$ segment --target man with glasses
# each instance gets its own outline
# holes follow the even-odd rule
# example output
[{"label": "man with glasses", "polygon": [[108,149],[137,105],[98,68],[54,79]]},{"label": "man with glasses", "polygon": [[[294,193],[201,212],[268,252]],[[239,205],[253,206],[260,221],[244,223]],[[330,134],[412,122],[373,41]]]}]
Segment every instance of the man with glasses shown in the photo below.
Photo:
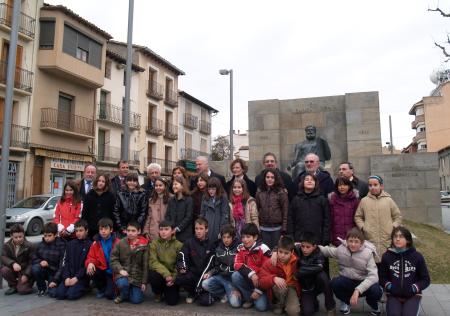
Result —
[{"label": "man with glasses", "polygon": [[354,186],[354,188],[358,190],[359,192],[359,199],[361,199],[367,195],[368,193],[368,184],[354,175],[354,168],[351,162],[342,162],[339,167],[339,176],[346,178],[352,182]]},{"label": "man with glasses", "polygon": [[299,184],[307,174],[312,174],[316,176],[319,182],[319,186],[322,194],[326,196],[334,190],[334,183],[330,175],[327,171],[321,169],[320,166],[321,166],[319,158],[315,153],[310,153],[305,156],[304,164],[306,169],[298,175],[294,180],[294,185],[297,192]]}]

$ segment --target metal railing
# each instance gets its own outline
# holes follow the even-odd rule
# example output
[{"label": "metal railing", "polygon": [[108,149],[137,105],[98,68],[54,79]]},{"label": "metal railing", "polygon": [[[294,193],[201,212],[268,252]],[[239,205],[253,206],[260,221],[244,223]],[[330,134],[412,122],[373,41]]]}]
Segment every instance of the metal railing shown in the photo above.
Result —
[{"label": "metal railing", "polygon": [[412,129],[416,129],[418,124],[422,122],[425,122],[425,119],[423,113],[422,115],[418,115],[416,116],[414,121],[411,123],[411,127]]},{"label": "metal railing", "polygon": [[[111,104],[107,103],[101,103],[98,107],[98,112],[97,116],[98,120],[107,121],[116,124],[121,125],[123,121],[123,108],[115,106]],[[139,129],[141,124],[140,121],[141,115],[135,112],[130,111],[130,128]]]},{"label": "metal railing", "polygon": [[158,100],[162,100],[164,97],[164,92],[163,86],[156,81],[152,80],[148,80],[147,92],[147,96],[151,97]]},{"label": "metal railing", "polygon": [[188,128],[195,129],[198,127],[198,117],[193,115],[189,113],[184,113],[184,126]]},{"label": "metal railing", "polygon": [[[112,146],[106,145],[102,145],[100,144],[97,148],[96,153],[97,161],[104,162],[110,162],[115,163],[121,159],[121,148],[119,147]],[[138,165],[140,160],[139,157],[139,151],[134,150],[130,150],[129,155],[129,160],[128,158],[129,163],[134,165]]]},{"label": "metal railing", "polygon": [[165,104],[166,104],[173,107],[177,107],[178,105],[178,93],[175,91],[166,88],[165,94],[165,98],[164,100]]},{"label": "metal railing", "polygon": [[174,169],[177,165],[177,163],[178,162],[169,160],[154,158],[156,157],[150,157],[152,158],[147,158],[147,165],[149,165],[151,163],[155,163],[159,164],[162,168],[161,173],[164,175],[171,175],[172,173],[173,167]]},{"label": "metal railing", "polygon": [[177,126],[166,122],[165,125],[164,137],[168,138],[169,139],[174,140],[178,139],[178,128]]},{"label": "metal railing", "polygon": [[[22,126],[14,124],[11,124],[10,146],[13,147],[29,148],[29,135],[30,127]],[[3,122],[0,122],[0,136],[2,139],[3,135]]]},{"label": "metal railing", "polygon": [[[27,15],[21,12],[20,15],[19,32],[29,37],[34,39],[35,35],[35,30],[36,20],[30,16]],[[13,7],[5,3],[0,3],[0,23],[7,26],[11,28],[12,21]]]},{"label": "metal railing", "polygon": [[154,118],[153,118],[147,123],[149,124],[146,129],[146,132],[153,135],[158,136],[163,135],[164,131],[163,127],[163,123],[162,120]]},{"label": "metal railing", "polygon": [[[32,92],[33,72],[23,69],[19,67],[14,67],[16,68],[15,73],[14,88],[22,90],[30,93]],[[5,84],[6,86],[7,68],[7,62],[3,60],[0,60],[0,83]]]},{"label": "metal railing", "polygon": [[41,120],[40,124],[41,128],[50,128],[63,130],[92,137],[94,136],[94,120],[92,119],[72,114],[68,112],[60,111],[56,109],[52,108],[41,108]]},{"label": "metal railing", "polygon": [[418,132],[417,131],[416,136],[413,137],[413,142],[418,142],[420,140],[426,140],[426,132],[424,131],[420,131],[422,132]]},{"label": "metal railing", "polygon": [[211,134],[211,123],[203,120],[201,120],[200,123],[200,129],[199,129],[201,133],[207,134]]},{"label": "metal railing", "polygon": [[195,160],[197,157],[202,156],[208,157],[209,155],[208,153],[200,151],[190,148],[181,148],[180,153],[181,159]]}]

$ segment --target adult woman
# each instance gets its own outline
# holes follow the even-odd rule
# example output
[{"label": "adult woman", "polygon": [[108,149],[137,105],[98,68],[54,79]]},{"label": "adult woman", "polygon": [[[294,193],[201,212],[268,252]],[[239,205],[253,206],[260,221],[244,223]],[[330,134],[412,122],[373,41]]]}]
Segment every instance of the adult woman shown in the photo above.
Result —
[{"label": "adult woman", "polygon": [[185,168],[181,166],[177,166],[172,169],[171,179],[169,185],[169,192],[173,194],[174,193],[173,190],[172,186],[175,177],[183,177],[187,182],[189,185],[189,178],[188,176]]},{"label": "adult woman", "polygon": [[245,161],[240,158],[236,158],[238,159],[233,160],[230,165],[230,169],[233,175],[233,176],[230,181],[229,180],[226,184],[226,191],[229,195],[232,188],[232,186],[235,179],[243,179],[246,183],[250,196],[255,197],[256,195],[257,187],[255,183],[247,177],[246,172],[248,171],[248,167],[245,162]]}]

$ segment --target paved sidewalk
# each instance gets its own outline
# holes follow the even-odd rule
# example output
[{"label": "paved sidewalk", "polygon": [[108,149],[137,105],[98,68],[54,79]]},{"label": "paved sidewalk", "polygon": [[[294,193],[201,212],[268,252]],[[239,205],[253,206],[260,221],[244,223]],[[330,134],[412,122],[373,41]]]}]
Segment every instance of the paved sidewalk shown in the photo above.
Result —
[{"label": "paved sidewalk", "polygon": [[[153,303],[151,294],[146,294],[145,301],[139,305],[133,305],[125,302],[119,305],[105,299],[96,299],[93,291],[78,301],[57,301],[46,296],[41,298],[34,294],[23,296],[17,294],[10,296],[4,296],[4,292],[7,287],[4,283],[4,289],[0,291],[0,316],[7,316],[19,315],[26,316],[44,315],[49,316],[66,316],[95,315],[100,316],[105,315],[156,315],[160,316],[203,315],[218,315],[222,316],[231,315],[259,315],[263,314],[254,310],[234,309],[225,304],[217,303],[209,307],[200,307],[195,304],[189,305],[183,302],[176,306],[170,307],[162,303]],[[420,315],[425,316],[441,316],[450,315],[450,284],[445,285],[433,284],[424,293]],[[370,310],[363,299],[360,299],[359,305],[353,308],[351,315],[368,315]],[[317,313],[316,316],[326,315],[321,302],[321,312]],[[265,315],[275,315],[271,312],[266,312]]]}]

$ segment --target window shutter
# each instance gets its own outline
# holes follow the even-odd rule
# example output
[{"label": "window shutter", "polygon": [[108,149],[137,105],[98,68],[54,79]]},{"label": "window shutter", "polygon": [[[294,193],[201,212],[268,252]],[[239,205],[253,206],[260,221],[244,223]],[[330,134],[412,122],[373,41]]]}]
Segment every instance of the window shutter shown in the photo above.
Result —
[{"label": "window shutter", "polygon": [[102,61],[102,45],[101,45],[98,43],[91,40],[90,42],[89,57],[89,64],[90,64],[100,69],[101,69]]},{"label": "window shutter", "polygon": [[42,49],[53,49],[54,45],[55,24],[55,21],[40,21],[40,30],[39,47]]},{"label": "window shutter", "polygon": [[77,31],[76,31],[72,28],[64,24],[63,50],[63,52],[64,52],[74,57],[76,57],[77,39]]}]

